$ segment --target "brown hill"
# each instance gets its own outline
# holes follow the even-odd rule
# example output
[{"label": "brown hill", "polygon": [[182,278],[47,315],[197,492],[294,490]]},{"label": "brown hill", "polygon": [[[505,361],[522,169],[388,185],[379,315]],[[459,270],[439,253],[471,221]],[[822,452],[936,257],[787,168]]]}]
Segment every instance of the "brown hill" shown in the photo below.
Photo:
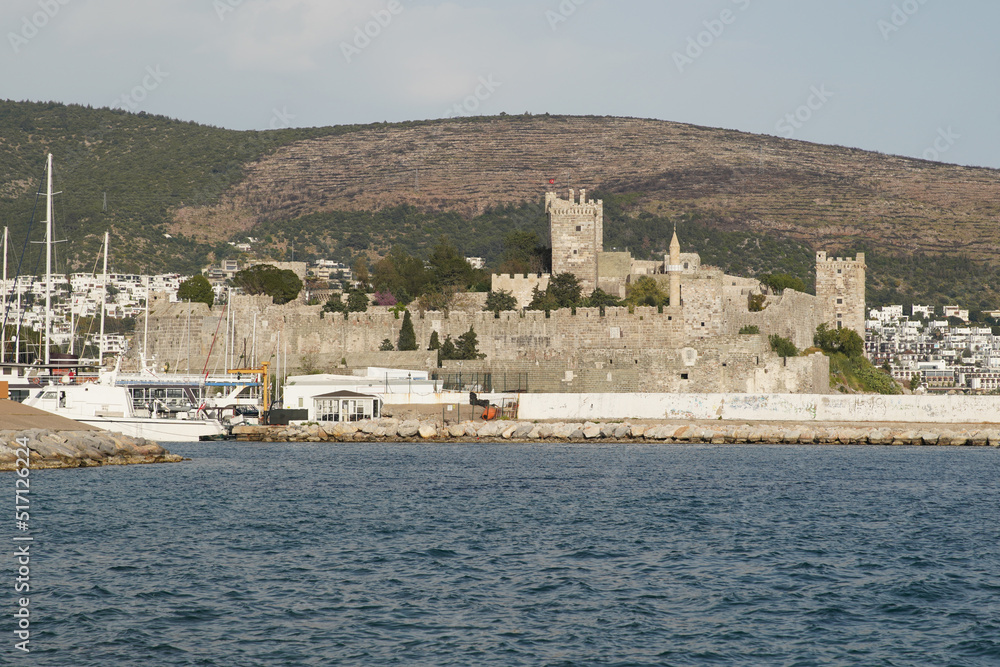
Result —
[{"label": "brown hill", "polygon": [[572,187],[641,194],[640,206],[657,213],[704,212],[731,228],[752,228],[806,241],[815,248],[835,247],[862,240],[890,251],[958,252],[987,259],[1000,239],[1000,170],[961,167],[858,150],[656,120],[584,117],[510,116],[382,126],[288,144],[246,167],[246,177],[227,192],[219,206],[181,209],[174,218],[177,232],[194,229],[220,240],[265,220],[289,219],[322,211],[378,209],[407,202],[425,210],[454,210],[470,216],[495,204],[538,201],[552,177],[560,189]]}]

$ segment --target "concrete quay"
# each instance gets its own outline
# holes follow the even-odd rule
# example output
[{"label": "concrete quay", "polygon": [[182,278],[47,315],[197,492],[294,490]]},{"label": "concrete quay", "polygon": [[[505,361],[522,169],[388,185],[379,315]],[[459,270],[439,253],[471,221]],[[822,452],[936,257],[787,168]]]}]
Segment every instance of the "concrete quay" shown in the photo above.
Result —
[{"label": "concrete quay", "polygon": [[521,421],[467,421],[442,425],[440,420],[401,420],[386,418],[376,420],[331,424],[307,424],[296,426],[238,426],[233,431],[239,441],[276,442],[566,442],[657,442],[667,444],[765,444],[971,446],[989,446],[1000,448],[1000,425],[882,424],[856,423],[792,425],[785,423],[769,423],[665,422],[570,422],[540,423]]}]

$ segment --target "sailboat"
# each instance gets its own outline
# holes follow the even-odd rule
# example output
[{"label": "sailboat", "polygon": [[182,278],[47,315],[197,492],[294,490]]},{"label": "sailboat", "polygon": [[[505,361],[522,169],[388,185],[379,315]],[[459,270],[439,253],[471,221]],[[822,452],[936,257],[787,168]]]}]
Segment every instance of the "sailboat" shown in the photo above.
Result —
[{"label": "sailboat", "polygon": [[[23,404],[111,431],[131,436],[163,441],[196,441],[203,437],[222,436],[226,431],[220,421],[204,413],[201,406],[187,405],[170,405],[163,401],[152,400],[138,407],[129,388],[116,382],[117,366],[114,372],[102,374],[95,382],[74,382],[68,375],[39,388],[25,400]],[[53,288],[51,266],[52,222],[52,157],[49,153],[47,161],[46,282],[45,345],[45,367],[50,366],[51,314],[51,295]],[[105,245],[105,284],[107,276],[107,245]]]}]

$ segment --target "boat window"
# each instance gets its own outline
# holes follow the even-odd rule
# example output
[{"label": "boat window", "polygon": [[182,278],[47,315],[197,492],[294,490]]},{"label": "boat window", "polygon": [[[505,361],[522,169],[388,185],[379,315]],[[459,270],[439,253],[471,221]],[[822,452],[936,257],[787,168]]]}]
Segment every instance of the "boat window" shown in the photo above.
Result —
[{"label": "boat window", "polygon": [[57,398],[57,393],[53,391],[46,391],[41,397],[41,398],[46,399],[53,399]]}]

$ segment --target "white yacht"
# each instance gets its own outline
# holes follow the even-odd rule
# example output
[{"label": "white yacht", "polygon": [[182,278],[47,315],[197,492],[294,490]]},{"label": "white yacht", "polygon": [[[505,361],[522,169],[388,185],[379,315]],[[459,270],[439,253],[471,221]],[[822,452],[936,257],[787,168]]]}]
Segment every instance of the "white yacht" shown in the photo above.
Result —
[{"label": "white yacht", "polygon": [[197,441],[203,437],[221,436],[227,432],[220,422],[196,410],[178,411],[156,401],[137,409],[127,387],[99,382],[87,382],[75,384],[53,384],[42,387],[24,401],[26,405],[97,427],[135,437],[141,437],[156,441],[169,442]]}]

